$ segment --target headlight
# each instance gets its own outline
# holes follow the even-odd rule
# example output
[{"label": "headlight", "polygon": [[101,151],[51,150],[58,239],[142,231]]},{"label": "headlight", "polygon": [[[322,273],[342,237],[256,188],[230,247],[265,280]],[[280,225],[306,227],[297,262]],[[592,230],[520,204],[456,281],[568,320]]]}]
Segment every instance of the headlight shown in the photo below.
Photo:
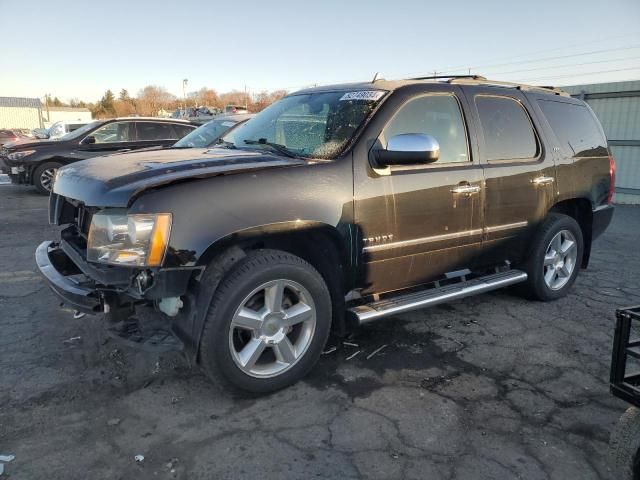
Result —
[{"label": "headlight", "polygon": [[170,234],[172,219],[171,214],[128,214],[123,210],[113,210],[109,212],[100,212],[93,215],[89,231],[88,242],[87,260],[97,262],[118,265],[141,266],[160,266],[164,258]]},{"label": "headlight", "polygon": [[33,154],[36,150],[23,150],[25,151],[13,152],[15,153],[11,153],[6,157],[10,160],[18,160],[29,155]]}]

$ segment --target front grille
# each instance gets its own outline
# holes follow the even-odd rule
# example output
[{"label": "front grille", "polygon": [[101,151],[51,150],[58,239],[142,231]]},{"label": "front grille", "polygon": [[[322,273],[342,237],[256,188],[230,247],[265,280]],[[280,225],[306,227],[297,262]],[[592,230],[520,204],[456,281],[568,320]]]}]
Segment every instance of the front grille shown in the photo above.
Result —
[{"label": "front grille", "polygon": [[89,230],[91,223],[93,213],[86,208],[81,203],[77,210],[76,220],[79,232],[83,237],[88,238]]},{"label": "front grille", "polygon": [[8,155],[8,151],[6,148],[2,147],[0,149],[0,170],[4,173],[8,173],[9,171],[9,167],[6,158]]},{"label": "front grille", "polygon": [[49,206],[49,219],[51,224],[58,225],[66,225],[70,224],[75,226],[78,234],[86,239],[88,235],[94,210],[90,207],[88,208],[80,202],[52,193],[51,192]]}]

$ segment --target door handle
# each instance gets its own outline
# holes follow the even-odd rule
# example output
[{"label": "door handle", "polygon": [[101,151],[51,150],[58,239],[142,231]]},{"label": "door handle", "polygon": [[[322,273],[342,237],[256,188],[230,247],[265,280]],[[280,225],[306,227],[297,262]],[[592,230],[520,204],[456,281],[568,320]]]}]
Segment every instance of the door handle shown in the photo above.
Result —
[{"label": "door handle", "polygon": [[476,185],[463,184],[455,187],[451,189],[451,192],[455,194],[465,194],[469,195],[477,193],[481,190],[480,186]]},{"label": "door handle", "polygon": [[530,182],[537,186],[550,184],[554,182],[554,177],[542,176],[530,180],[532,181]]}]

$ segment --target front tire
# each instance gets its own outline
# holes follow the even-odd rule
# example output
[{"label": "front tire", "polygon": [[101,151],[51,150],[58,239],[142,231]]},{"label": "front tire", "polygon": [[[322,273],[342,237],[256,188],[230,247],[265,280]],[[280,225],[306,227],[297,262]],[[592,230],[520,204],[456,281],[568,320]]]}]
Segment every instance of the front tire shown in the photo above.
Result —
[{"label": "front tire", "polygon": [[57,170],[63,165],[56,162],[45,162],[37,167],[34,171],[33,176],[33,183],[39,193],[46,195],[50,193],[53,187],[53,183]]},{"label": "front tire", "polygon": [[528,275],[528,280],[523,286],[525,295],[531,298],[543,301],[550,301],[566,296],[577,277],[583,254],[583,238],[581,228],[573,218],[559,213],[549,213],[534,238],[527,262],[524,267]]},{"label": "front tire", "polygon": [[242,390],[254,393],[265,393],[279,390],[300,380],[316,363],[328,338],[331,320],[331,301],[328,289],[321,275],[306,261],[289,253],[273,250],[258,250],[247,255],[225,276],[216,290],[208,311],[200,346],[200,361],[205,374],[214,381],[221,379]]},{"label": "front tire", "polygon": [[619,480],[632,480],[640,478],[640,410],[635,407],[630,407],[621,417],[611,434],[609,448],[609,455],[612,466]]}]

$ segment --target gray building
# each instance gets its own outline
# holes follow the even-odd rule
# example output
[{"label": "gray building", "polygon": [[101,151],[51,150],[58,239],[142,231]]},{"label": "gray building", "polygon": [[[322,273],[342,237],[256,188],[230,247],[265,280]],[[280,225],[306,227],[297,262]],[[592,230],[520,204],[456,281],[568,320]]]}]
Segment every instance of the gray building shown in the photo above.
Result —
[{"label": "gray building", "polygon": [[9,97],[0,97],[0,128],[12,128],[31,129],[43,127],[42,110],[41,101],[37,98]]},{"label": "gray building", "polygon": [[614,198],[615,203],[640,204],[640,81],[633,81],[570,86],[561,87],[573,96],[585,100],[595,112],[603,126],[616,162],[616,194]]}]

